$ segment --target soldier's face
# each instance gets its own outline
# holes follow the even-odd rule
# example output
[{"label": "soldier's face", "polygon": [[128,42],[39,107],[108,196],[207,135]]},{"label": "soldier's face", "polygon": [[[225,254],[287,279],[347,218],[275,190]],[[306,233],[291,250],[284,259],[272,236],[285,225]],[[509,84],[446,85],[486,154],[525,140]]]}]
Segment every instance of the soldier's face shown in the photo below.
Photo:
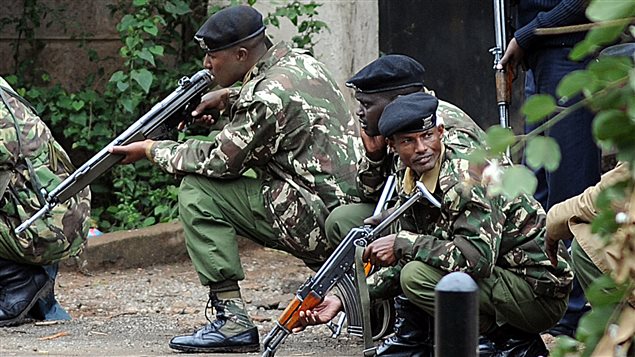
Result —
[{"label": "soldier's face", "polygon": [[384,109],[392,100],[392,98],[381,93],[368,93],[356,92],[355,97],[359,104],[359,106],[355,113],[357,116],[361,127],[368,136],[379,136],[378,122]]},{"label": "soldier's face", "polygon": [[212,72],[215,78],[215,80],[221,87],[228,87],[241,80],[246,72],[243,65],[240,52],[236,46],[228,49],[206,53],[204,60],[204,67]]},{"label": "soldier's face", "polygon": [[398,133],[393,135],[388,141],[389,145],[395,150],[404,164],[416,172],[420,176],[433,169],[442,151],[441,139],[443,135],[444,130],[443,126],[439,126],[426,131],[410,133]]}]

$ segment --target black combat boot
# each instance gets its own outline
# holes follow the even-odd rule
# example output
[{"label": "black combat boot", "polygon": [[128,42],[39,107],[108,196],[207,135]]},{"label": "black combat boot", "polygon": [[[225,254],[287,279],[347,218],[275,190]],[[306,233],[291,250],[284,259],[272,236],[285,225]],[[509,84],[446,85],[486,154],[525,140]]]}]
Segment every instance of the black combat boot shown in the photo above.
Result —
[{"label": "black combat boot", "polygon": [[208,305],[216,311],[216,319],[206,326],[200,329],[191,335],[175,336],[169,343],[170,348],[186,352],[205,352],[209,353],[220,352],[240,353],[251,352],[256,352],[260,350],[259,341],[259,335],[257,329],[249,317],[245,309],[244,304],[238,292],[223,293],[217,293],[210,292]]},{"label": "black combat boot", "polygon": [[434,355],[434,350],[433,346],[434,334],[433,330],[434,322],[432,317],[414,305],[405,297],[405,296],[401,295],[395,298],[395,314],[394,335],[386,339],[382,343],[377,349],[377,356],[382,357],[430,357]]},{"label": "black combat boot", "polygon": [[480,337],[479,340],[479,357],[531,357],[548,356],[548,351],[542,339],[538,333],[531,333],[523,331],[506,324],[497,328],[492,332]]},{"label": "black combat boot", "polygon": [[39,266],[20,264],[4,259],[0,259],[0,327],[11,326],[17,325],[24,322],[29,310],[34,306],[38,299],[44,296],[51,290],[53,282],[49,278],[47,274],[43,268]]}]

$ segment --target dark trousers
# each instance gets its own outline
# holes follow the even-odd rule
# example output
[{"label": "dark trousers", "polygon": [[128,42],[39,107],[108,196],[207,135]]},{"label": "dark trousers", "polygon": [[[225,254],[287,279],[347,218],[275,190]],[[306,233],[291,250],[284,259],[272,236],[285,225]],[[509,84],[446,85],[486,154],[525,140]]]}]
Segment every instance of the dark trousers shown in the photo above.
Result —
[{"label": "dark trousers", "polygon": [[[553,172],[546,172],[543,168],[535,172],[538,181],[538,185],[535,196],[547,211],[551,207],[556,204],[581,193],[588,187],[594,185],[599,181],[601,173],[601,151],[594,142],[592,132],[592,121],[595,115],[587,109],[579,109],[569,115],[550,129],[544,134],[555,139],[559,145],[561,153],[561,161],[558,169]],[[535,94],[550,94],[557,98],[556,93],[557,85],[564,76],[576,70],[584,69],[591,60],[590,58],[580,62],[573,62],[567,58],[571,48],[555,47],[538,50],[528,56],[528,68],[525,85],[525,97]],[[578,282],[574,281],[573,291],[570,296],[567,312],[559,324],[576,329],[579,318],[585,310],[586,301]],[[576,96],[560,106],[570,106],[582,98]],[[525,126],[525,133],[533,130],[538,124]],[[569,246],[571,241],[564,242]]]}]

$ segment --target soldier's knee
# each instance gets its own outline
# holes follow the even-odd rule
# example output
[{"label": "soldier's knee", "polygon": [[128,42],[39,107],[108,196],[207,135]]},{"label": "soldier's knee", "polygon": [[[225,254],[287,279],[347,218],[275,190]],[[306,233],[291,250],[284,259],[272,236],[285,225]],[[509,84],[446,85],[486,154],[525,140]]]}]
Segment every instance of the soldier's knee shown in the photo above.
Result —
[{"label": "soldier's knee", "polygon": [[402,268],[400,275],[400,283],[402,290],[407,297],[411,298],[416,295],[420,295],[422,290],[433,290],[442,275],[437,269],[422,262],[416,261],[411,261]]}]

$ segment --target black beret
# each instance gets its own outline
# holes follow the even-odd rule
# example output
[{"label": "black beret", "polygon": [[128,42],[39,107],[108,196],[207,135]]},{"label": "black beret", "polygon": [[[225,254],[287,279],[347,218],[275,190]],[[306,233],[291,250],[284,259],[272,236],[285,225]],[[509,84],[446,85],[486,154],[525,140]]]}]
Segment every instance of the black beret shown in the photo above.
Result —
[{"label": "black beret", "polygon": [[385,107],[378,124],[380,133],[385,137],[389,137],[396,133],[406,133],[424,131],[434,128],[436,124],[436,112],[438,105],[438,101],[436,97],[422,92],[416,92],[416,93],[400,96]]},{"label": "black beret", "polygon": [[241,42],[255,37],[264,32],[265,28],[261,14],[254,8],[244,5],[226,8],[212,15],[201,27],[196,33],[195,38],[206,52],[213,52],[229,48]]},{"label": "black beret", "polygon": [[404,55],[394,54],[383,56],[372,62],[363,68],[347,81],[346,85],[360,92],[369,93],[381,92],[415,86],[424,87],[424,67],[418,62],[412,58]]}]

